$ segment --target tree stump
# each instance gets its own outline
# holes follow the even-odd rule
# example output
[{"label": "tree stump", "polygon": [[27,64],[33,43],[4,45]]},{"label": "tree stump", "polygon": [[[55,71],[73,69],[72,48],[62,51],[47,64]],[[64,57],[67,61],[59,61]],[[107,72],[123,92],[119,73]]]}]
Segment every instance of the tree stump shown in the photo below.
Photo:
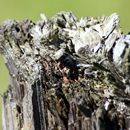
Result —
[{"label": "tree stump", "polygon": [[10,77],[10,82],[8,90],[3,95],[3,104],[2,102],[3,110],[2,114],[3,124],[3,130],[130,130],[130,50],[130,34],[126,35],[122,33],[119,24],[119,16],[115,13],[108,17],[105,16],[96,18],[92,17],[86,17],[79,20],[70,12],[62,12],[50,19],[47,19],[44,14],[41,14],[41,20],[35,23],[30,20],[19,21],[11,20],[7,21],[0,26],[0,51],[4,56],[6,60],[5,63],[9,71]]}]

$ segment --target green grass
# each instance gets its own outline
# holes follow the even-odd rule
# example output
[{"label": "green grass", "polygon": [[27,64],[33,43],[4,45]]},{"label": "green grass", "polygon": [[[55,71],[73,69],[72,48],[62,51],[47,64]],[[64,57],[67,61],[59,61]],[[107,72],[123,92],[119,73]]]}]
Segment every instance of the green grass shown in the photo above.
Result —
[{"label": "green grass", "polygon": [[114,12],[116,12],[120,15],[121,21],[121,26],[122,26],[124,31],[127,32],[130,30],[130,19],[129,15],[130,7],[129,9],[130,1],[130,0],[38,0],[40,1],[32,0],[0,0],[0,22],[1,22],[7,19],[24,19],[28,18],[34,20],[34,21],[39,19],[39,15],[42,11],[44,13],[49,17],[51,17],[52,16],[58,12],[63,10],[67,11],[71,11],[73,12],[79,17],[90,15],[94,16],[105,15],[109,15]]},{"label": "green grass", "polygon": [[[114,12],[116,12],[118,13],[120,17],[121,23],[120,23],[123,30],[126,34],[129,30],[130,32],[130,18],[129,14],[130,10],[130,0],[0,0],[0,23],[8,19],[19,19],[17,20],[27,19],[27,18],[32,20],[35,21],[39,19],[39,14],[41,13],[45,13],[46,16],[50,18],[52,16],[56,14],[57,12],[62,11],[72,11],[78,18],[86,16],[94,16],[109,15]],[[6,89],[8,85],[9,78],[7,70],[5,66],[4,67],[4,62],[2,58],[0,56],[0,93],[3,93]],[[0,120],[0,130],[2,129],[1,124],[1,118]],[[0,108],[0,114],[1,112],[1,106]]]}]

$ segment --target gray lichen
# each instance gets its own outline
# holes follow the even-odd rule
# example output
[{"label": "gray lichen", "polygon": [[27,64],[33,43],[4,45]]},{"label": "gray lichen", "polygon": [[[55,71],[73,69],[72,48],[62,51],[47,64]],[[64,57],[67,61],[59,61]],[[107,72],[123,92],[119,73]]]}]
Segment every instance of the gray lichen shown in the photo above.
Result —
[{"label": "gray lichen", "polygon": [[[13,120],[15,120],[15,113],[18,117],[17,125],[14,130],[58,130],[110,130],[129,129],[130,103],[129,96],[130,98],[130,65],[129,61],[130,57],[130,35],[123,34],[120,28],[118,15],[115,13],[108,17],[105,16],[96,18],[92,17],[86,17],[79,20],[75,17],[73,13],[67,12],[60,12],[50,20],[46,18],[44,14],[41,14],[41,20],[35,23],[29,20],[19,21],[11,20],[7,21],[0,26],[0,52],[4,55],[11,78],[12,78],[9,91],[4,94],[4,110],[9,104],[12,105],[11,101],[15,102],[15,106],[16,112],[13,108],[12,113],[14,113]],[[4,121],[4,130],[11,130]],[[5,114],[7,110],[3,111],[4,118],[7,118]]]}]

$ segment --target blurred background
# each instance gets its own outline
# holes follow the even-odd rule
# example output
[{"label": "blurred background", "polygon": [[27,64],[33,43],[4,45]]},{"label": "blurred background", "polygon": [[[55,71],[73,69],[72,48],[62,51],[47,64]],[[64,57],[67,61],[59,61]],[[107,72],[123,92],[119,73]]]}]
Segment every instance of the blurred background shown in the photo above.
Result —
[{"label": "blurred background", "polygon": [[[0,0],[0,22],[2,25],[2,22],[8,19],[18,19],[16,20],[30,19],[35,22],[35,21],[39,20],[39,14],[41,13],[45,13],[45,15],[49,18],[56,14],[57,12],[62,11],[72,11],[78,18],[86,16],[96,16],[109,15],[114,12],[116,12],[119,14],[120,18],[120,24],[124,32],[127,33],[130,31],[130,18],[129,14],[130,8],[130,0]],[[0,54],[0,94],[1,94],[6,91],[7,88],[9,83],[9,77],[8,72],[4,64],[4,60]],[[1,111],[2,106],[1,105],[1,97],[0,99],[0,130],[2,130],[2,126]]]}]

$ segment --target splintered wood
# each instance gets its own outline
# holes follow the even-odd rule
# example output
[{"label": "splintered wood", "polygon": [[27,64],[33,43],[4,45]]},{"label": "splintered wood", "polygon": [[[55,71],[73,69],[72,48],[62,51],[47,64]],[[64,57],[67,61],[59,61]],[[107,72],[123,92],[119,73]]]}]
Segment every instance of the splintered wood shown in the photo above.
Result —
[{"label": "splintered wood", "polygon": [[5,65],[6,64],[11,78],[8,90],[3,95],[3,111],[2,115],[3,123],[3,130],[130,130],[130,34],[125,35],[122,32],[119,25],[119,16],[115,13],[108,17],[103,16],[95,18],[93,17],[86,17],[79,20],[70,12],[62,12],[50,19],[47,19],[44,14],[41,14],[41,20],[35,23],[29,20],[20,21],[10,20],[7,21],[0,26],[0,51],[6,59]]}]

